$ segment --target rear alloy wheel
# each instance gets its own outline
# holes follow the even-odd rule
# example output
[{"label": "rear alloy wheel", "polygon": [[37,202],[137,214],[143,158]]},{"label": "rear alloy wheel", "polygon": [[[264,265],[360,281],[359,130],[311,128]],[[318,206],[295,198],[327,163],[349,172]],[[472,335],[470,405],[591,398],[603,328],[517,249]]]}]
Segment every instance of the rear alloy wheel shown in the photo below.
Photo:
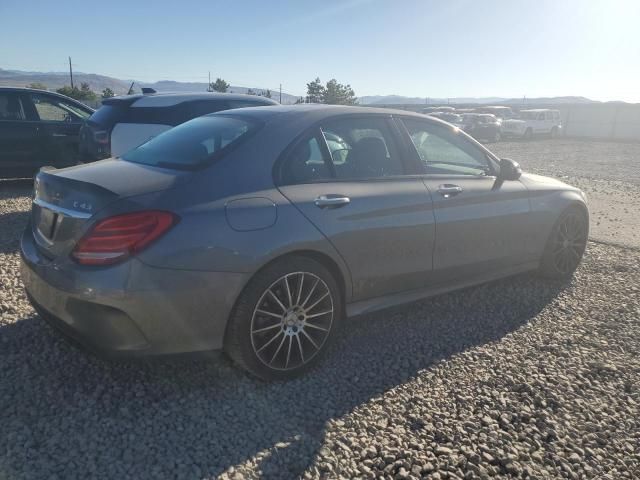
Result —
[{"label": "rear alloy wheel", "polygon": [[582,209],[573,207],[564,212],[557,221],[549,238],[542,261],[540,271],[544,276],[554,278],[569,278],[580,264],[585,250],[588,237],[588,217]]},{"label": "rear alloy wheel", "polygon": [[325,350],[339,322],[342,305],[336,282],[328,271],[316,261],[303,257],[294,257],[269,267],[255,276],[242,294],[229,325],[225,343],[227,352],[239,364],[257,376],[267,380],[292,378],[311,366]]}]

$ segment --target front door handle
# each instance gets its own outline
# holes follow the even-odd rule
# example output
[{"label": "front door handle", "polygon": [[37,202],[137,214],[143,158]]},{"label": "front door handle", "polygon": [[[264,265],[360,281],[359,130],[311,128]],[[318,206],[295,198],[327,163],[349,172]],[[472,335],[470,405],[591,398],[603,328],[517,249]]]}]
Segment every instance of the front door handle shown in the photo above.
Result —
[{"label": "front door handle", "polygon": [[350,198],[346,196],[333,194],[329,194],[325,195],[322,195],[316,198],[314,202],[317,207],[322,208],[338,208],[346,205],[350,203]]},{"label": "front door handle", "polygon": [[443,197],[448,198],[456,195],[462,192],[464,190],[460,186],[452,184],[442,184],[438,187],[438,191]]}]

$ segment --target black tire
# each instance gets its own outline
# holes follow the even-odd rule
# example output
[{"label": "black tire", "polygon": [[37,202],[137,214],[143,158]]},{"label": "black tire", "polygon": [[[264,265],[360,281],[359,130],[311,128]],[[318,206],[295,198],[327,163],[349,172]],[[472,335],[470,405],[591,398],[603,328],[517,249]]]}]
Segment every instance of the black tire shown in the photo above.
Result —
[{"label": "black tire", "polygon": [[523,138],[526,140],[531,140],[533,136],[533,132],[531,128],[527,128],[524,133]]},{"label": "black tire", "polygon": [[[252,374],[264,380],[287,380],[300,375],[316,364],[325,352],[338,331],[343,315],[343,300],[336,280],[327,268],[313,259],[302,256],[290,256],[275,262],[257,273],[249,282],[241,294],[230,317],[225,336],[224,348],[229,357],[237,364]],[[323,313],[331,310],[331,314]]]},{"label": "black tire", "polygon": [[539,270],[540,275],[547,278],[564,279],[571,277],[581,262],[585,250],[588,237],[589,222],[588,215],[585,209],[577,206],[572,206],[563,211],[553,227],[546,244]]},{"label": "black tire", "polygon": [[550,135],[551,138],[553,139],[557,138],[558,134],[558,128],[554,126],[551,130]]}]

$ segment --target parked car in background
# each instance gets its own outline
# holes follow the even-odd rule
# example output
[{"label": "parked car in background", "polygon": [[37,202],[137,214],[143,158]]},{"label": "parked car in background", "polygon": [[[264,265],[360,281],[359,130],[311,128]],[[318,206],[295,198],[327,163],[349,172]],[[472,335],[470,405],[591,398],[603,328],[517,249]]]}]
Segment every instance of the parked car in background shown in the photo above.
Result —
[{"label": "parked car in background", "polygon": [[577,268],[587,243],[588,213],[582,191],[552,178],[523,174],[515,161],[498,158],[459,129],[431,117],[403,111],[357,107],[300,105],[237,109],[199,117],[163,133],[119,158],[58,170],[40,171],[36,177],[32,216],[21,240],[22,276],[29,298],[41,317],[88,348],[111,356],[140,356],[223,349],[239,365],[265,379],[284,379],[301,373],[315,363],[338,333],[345,318],[533,269],[547,277],[566,278]]},{"label": "parked car in background", "polygon": [[0,87],[0,177],[6,178],[17,177],[31,177],[43,166],[64,167],[77,164],[78,156],[78,146],[79,132],[84,121],[93,113],[93,109],[71,98],[55,93],[41,90],[15,87]]},{"label": "parked car in background", "polygon": [[447,111],[443,112],[434,112],[427,114],[430,116],[447,122],[459,128],[463,128],[463,122],[462,115],[455,113]]},{"label": "parked car in background", "polygon": [[89,118],[81,132],[81,142],[80,147],[83,161],[88,162],[112,156],[116,157],[138,146],[157,135],[175,126],[202,115],[230,109],[255,106],[278,105],[276,101],[265,97],[252,95],[204,92],[200,93],[158,93],[142,94],[114,97],[104,100],[102,106]]},{"label": "parked car in background", "polygon": [[481,113],[492,114],[504,121],[504,120],[509,119],[514,117],[513,111],[511,107],[505,106],[482,106],[476,108],[475,111]]},{"label": "parked car in background", "polygon": [[429,106],[431,107],[426,107],[422,109],[422,113],[427,114],[433,113],[436,112],[453,112],[456,110],[455,107],[447,106]]},{"label": "parked car in background", "polygon": [[492,114],[469,113],[462,116],[463,128],[464,131],[476,139],[495,142],[501,141],[501,120]]},{"label": "parked car in background", "polygon": [[521,110],[517,118],[504,121],[502,127],[503,136],[508,137],[516,137],[530,139],[535,135],[550,135],[553,139],[560,134],[562,127],[559,110],[545,109],[531,109],[527,110]]}]

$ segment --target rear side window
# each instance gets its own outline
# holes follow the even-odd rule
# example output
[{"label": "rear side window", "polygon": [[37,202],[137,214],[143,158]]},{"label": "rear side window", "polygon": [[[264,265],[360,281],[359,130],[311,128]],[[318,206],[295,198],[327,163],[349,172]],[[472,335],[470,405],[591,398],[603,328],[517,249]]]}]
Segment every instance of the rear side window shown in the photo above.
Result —
[{"label": "rear side window", "polygon": [[153,138],[135,149],[128,152],[121,157],[125,161],[175,169],[195,169],[223,155],[228,149],[242,141],[257,129],[258,125],[247,120],[225,116],[204,116],[192,120],[165,132]]},{"label": "rear side window", "polygon": [[355,117],[326,121],[320,125],[320,133],[302,141],[296,145],[283,162],[280,172],[280,181],[285,184],[300,184],[331,180],[359,180],[401,175],[404,174],[404,168],[386,119],[373,117]]},{"label": "rear side window", "polygon": [[404,173],[402,162],[393,142],[393,137],[384,118],[349,118],[326,122],[321,126],[331,157],[337,179],[357,179],[374,178],[399,175]]},{"label": "rear side window", "polygon": [[288,156],[281,173],[281,179],[283,183],[288,185],[295,184],[299,184],[312,183],[316,181],[325,181],[332,178],[332,174],[325,159],[321,145],[322,141],[320,134],[312,137],[304,139],[295,146]]},{"label": "rear side window", "polygon": [[13,93],[0,93],[0,120],[18,121],[26,119],[24,107],[19,96]]}]

